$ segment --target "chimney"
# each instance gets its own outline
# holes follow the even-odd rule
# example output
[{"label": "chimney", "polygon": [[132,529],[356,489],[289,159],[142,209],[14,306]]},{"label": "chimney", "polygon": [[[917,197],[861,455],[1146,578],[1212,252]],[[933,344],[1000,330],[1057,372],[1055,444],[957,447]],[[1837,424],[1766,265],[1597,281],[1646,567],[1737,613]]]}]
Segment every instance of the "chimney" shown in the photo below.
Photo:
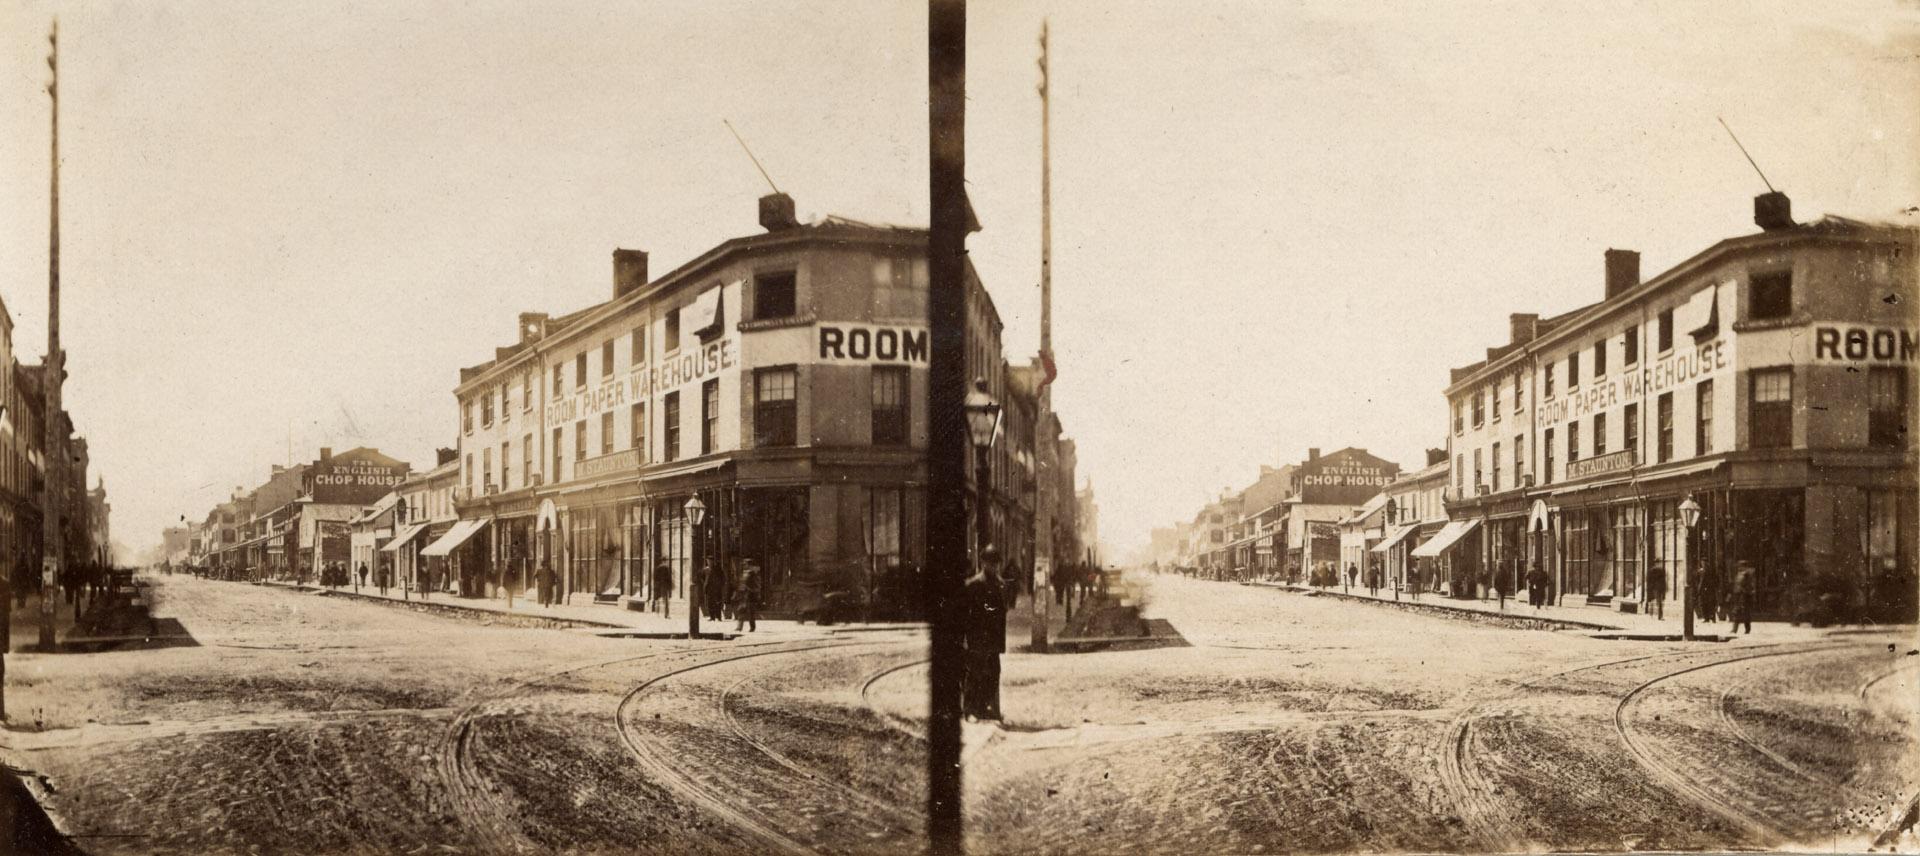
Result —
[{"label": "chimney", "polygon": [[331,460],[332,455],[332,451],[331,447],[321,447],[319,451],[319,460],[323,462]]},{"label": "chimney", "polygon": [[645,251],[616,248],[613,252],[613,296],[615,300],[647,284],[648,280],[648,257]]},{"label": "chimney", "polygon": [[1533,340],[1537,335],[1537,327],[1539,319],[1539,315],[1535,313],[1511,313],[1510,318],[1510,345],[1523,345]]},{"label": "chimney", "polygon": [[797,226],[793,199],[787,194],[777,192],[759,198],[759,223],[770,232],[779,231]]},{"label": "chimney", "polygon": [[1776,190],[1754,197],[1754,222],[1765,231],[1772,231],[1789,228],[1795,225],[1792,218],[1790,200],[1785,194]]},{"label": "chimney", "polygon": [[546,313],[530,312],[521,312],[519,316],[519,343],[524,344],[539,340],[545,336],[548,321],[550,316]]},{"label": "chimney", "polygon": [[1431,466],[1446,462],[1448,457],[1446,449],[1440,448],[1430,448],[1426,450],[1426,465]]},{"label": "chimney", "polygon": [[458,452],[454,448],[443,448],[436,449],[436,466],[442,466],[455,461],[458,457]]},{"label": "chimney", "polygon": [[1639,255],[1635,250],[1609,249],[1605,251],[1606,287],[1605,298],[1610,299],[1635,287],[1640,284]]},{"label": "chimney", "polygon": [[1308,449],[1308,460],[1310,461],[1317,460],[1320,456],[1321,450],[1316,447]]}]

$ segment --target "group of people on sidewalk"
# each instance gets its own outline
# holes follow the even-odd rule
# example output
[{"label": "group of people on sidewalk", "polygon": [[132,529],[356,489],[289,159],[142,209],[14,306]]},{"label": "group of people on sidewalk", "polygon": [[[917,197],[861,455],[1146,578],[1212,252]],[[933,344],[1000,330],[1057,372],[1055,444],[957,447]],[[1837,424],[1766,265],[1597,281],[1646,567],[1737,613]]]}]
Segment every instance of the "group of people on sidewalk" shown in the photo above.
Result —
[{"label": "group of people on sidewalk", "polygon": [[[730,587],[726,576],[718,572],[711,559],[703,559],[696,582],[701,588],[698,600],[689,604],[689,608],[700,608],[709,620],[720,621],[730,618],[735,620],[735,631],[756,632],[757,616],[761,595],[761,573],[756,559],[742,559]],[[674,570],[671,564],[664,561],[654,566],[649,608],[666,619],[671,617],[670,601],[675,589]]]}]

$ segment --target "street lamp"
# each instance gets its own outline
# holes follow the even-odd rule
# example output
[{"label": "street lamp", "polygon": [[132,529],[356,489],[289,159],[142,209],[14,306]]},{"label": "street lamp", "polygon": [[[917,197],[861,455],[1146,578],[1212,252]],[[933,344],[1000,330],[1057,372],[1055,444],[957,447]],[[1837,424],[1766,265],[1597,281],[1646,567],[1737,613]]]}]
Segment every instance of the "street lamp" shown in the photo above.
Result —
[{"label": "street lamp", "polygon": [[989,524],[989,504],[988,481],[990,474],[989,452],[997,436],[1004,407],[989,394],[985,378],[976,377],[973,391],[967,395],[964,406],[972,443],[976,451],[976,512],[978,518],[976,536],[976,558],[986,542]]},{"label": "street lamp", "polygon": [[[1389,497],[1384,507],[1384,520],[1387,526],[1386,533],[1390,534],[1392,530],[1398,523],[1398,505],[1395,498]],[[1400,598],[1401,578],[1396,575],[1393,579],[1393,588],[1394,598],[1397,602]],[[1379,560],[1382,564],[1391,564],[1392,549],[1391,546]]]},{"label": "street lamp", "polygon": [[1694,619],[1692,605],[1692,592],[1695,581],[1694,570],[1694,556],[1697,544],[1696,529],[1702,515],[1702,508],[1690,493],[1678,507],[1688,532],[1688,541],[1686,575],[1686,583],[1682,590],[1683,630],[1683,640],[1692,641],[1694,637]]},{"label": "street lamp", "polygon": [[688,603],[689,641],[694,640],[700,631],[698,594],[701,590],[699,577],[702,548],[700,529],[705,519],[707,507],[695,494],[684,506],[686,516],[690,526],[693,543],[693,555],[688,577],[687,598]]}]

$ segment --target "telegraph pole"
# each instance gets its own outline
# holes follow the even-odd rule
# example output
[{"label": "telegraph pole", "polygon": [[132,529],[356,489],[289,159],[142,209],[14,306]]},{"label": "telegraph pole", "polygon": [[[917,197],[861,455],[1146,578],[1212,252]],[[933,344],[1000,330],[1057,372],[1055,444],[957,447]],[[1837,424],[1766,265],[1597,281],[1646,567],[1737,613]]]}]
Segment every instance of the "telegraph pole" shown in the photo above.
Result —
[{"label": "telegraph pole", "polygon": [[931,627],[927,777],[927,826],[930,854],[949,856],[963,851],[961,759],[961,693],[964,665],[962,583],[968,572],[967,468],[971,443],[965,415],[967,338],[966,239],[971,221],[965,190],[965,133],[966,0],[929,0],[928,33],[929,81],[929,184],[930,224],[928,242],[930,325],[927,565],[927,612]]},{"label": "telegraph pole", "polygon": [[53,77],[46,88],[52,103],[51,167],[48,332],[48,351],[44,366],[45,425],[44,456],[43,555],[39,642],[42,650],[51,651],[55,645],[54,616],[56,592],[64,550],[61,507],[66,485],[64,479],[65,459],[61,404],[61,387],[64,374],[64,357],[59,340],[60,249],[57,63],[57,18],[49,33],[50,51],[47,61]]},{"label": "telegraph pole", "polygon": [[1057,436],[1053,424],[1050,387],[1054,372],[1051,342],[1050,151],[1050,122],[1048,24],[1044,19],[1039,37],[1040,55],[1038,61],[1040,79],[1037,88],[1041,105],[1041,266],[1040,270],[1041,312],[1040,356],[1046,373],[1038,392],[1037,466],[1040,471],[1035,526],[1035,555],[1032,585],[1032,607],[1033,617],[1030,641],[1035,652],[1046,652],[1049,647],[1050,576],[1055,556],[1053,532],[1053,511],[1057,493]]}]

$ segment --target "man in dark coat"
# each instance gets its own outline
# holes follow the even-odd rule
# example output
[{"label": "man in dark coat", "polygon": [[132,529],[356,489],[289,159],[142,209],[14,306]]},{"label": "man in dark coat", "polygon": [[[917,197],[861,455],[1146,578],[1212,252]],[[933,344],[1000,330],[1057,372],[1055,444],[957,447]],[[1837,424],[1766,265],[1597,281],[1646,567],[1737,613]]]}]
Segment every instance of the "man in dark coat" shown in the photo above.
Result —
[{"label": "man in dark coat", "polygon": [[997,548],[990,546],[982,552],[982,560],[974,575],[965,580],[963,599],[966,622],[966,666],[963,687],[963,713],[976,719],[1000,721],[1000,656],[1005,650],[1008,591],[998,572],[1000,558]]},{"label": "man in dark coat", "polygon": [[1667,583],[1665,569],[1658,563],[1653,563],[1647,571],[1647,607],[1646,612],[1660,620],[1664,620],[1664,602],[1667,592]]},{"label": "man in dark coat", "polygon": [[1526,577],[1530,605],[1537,609],[1546,604],[1546,592],[1549,581],[1546,573],[1539,563],[1535,562],[1531,566]]},{"label": "man in dark coat", "polygon": [[1743,560],[1738,564],[1732,587],[1732,625],[1730,632],[1738,630],[1743,623],[1749,635],[1752,631],[1751,616],[1752,602],[1755,598],[1756,588],[1755,571],[1751,562]]},{"label": "man in dark coat", "polygon": [[670,598],[672,594],[674,583],[672,566],[666,562],[661,562],[655,568],[653,574],[653,584],[651,605],[657,608],[662,617],[670,618]]}]

